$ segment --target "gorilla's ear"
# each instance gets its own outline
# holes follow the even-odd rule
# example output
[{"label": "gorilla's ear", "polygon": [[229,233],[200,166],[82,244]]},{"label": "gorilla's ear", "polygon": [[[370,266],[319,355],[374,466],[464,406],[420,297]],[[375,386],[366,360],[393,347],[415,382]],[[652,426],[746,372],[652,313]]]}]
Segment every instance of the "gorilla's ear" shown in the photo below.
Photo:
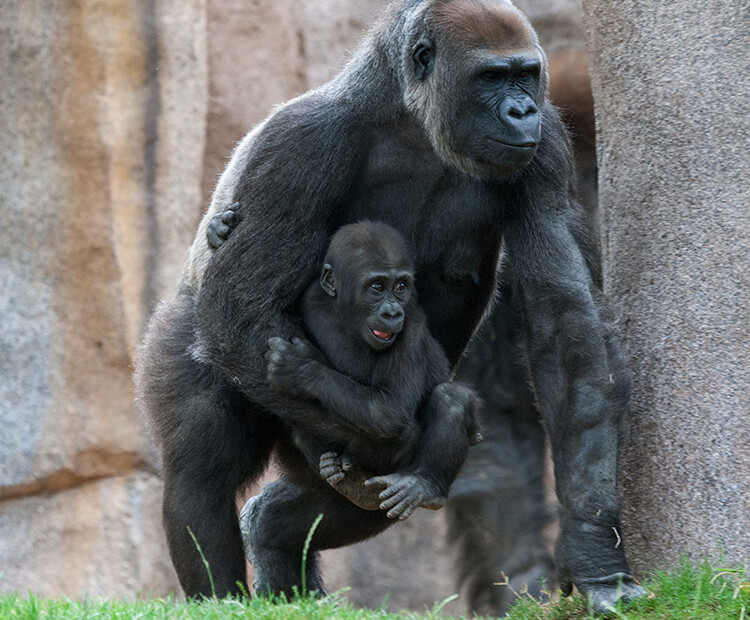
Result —
[{"label": "gorilla's ear", "polygon": [[336,297],[336,293],[335,280],[333,272],[333,267],[329,263],[325,263],[321,274],[320,281],[321,286],[328,295],[332,297]]},{"label": "gorilla's ear", "polygon": [[432,70],[434,63],[434,58],[432,42],[427,39],[422,39],[415,48],[412,54],[413,65],[416,78],[419,80],[424,80]]}]

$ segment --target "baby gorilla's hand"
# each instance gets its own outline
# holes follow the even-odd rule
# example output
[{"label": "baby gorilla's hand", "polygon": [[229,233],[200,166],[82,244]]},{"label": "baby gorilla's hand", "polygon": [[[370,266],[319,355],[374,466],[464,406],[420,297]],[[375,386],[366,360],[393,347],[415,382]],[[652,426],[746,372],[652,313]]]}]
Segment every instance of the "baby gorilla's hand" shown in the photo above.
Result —
[{"label": "baby gorilla's hand", "polygon": [[271,386],[278,391],[291,395],[308,396],[307,386],[315,379],[315,363],[320,356],[314,346],[301,338],[295,337],[290,342],[280,337],[272,337],[268,342],[269,349],[264,356],[267,362],[267,378]]},{"label": "baby gorilla's hand", "polygon": [[447,498],[440,494],[433,482],[416,473],[395,473],[389,475],[379,476],[371,478],[364,482],[365,487],[372,487],[377,486],[386,487],[379,494],[381,510],[388,510],[387,516],[392,519],[406,520],[416,508],[421,507],[436,510],[444,506]]}]

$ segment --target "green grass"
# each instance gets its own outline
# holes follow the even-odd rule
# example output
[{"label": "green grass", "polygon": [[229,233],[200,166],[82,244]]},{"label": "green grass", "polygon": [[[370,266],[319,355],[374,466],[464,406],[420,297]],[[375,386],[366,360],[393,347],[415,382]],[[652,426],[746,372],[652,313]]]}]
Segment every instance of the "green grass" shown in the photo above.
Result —
[{"label": "green grass", "polygon": [[[648,619],[671,620],[750,620],[750,572],[742,569],[713,569],[706,561],[695,566],[684,560],[679,570],[657,573],[642,584],[649,592],[648,596],[638,600],[626,607],[620,607],[608,617],[623,620],[641,620]],[[509,617],[515,620],[588,620],[595,617],[590,614],[585,600],[580,597],[563,598],[559,603],[542,605],[527,597],[522,597],[513,608]]]},{"label": "green grass", "polygon": [[[421,613],[414,612],[395,614],[380,610],[355,609],[347,602],[344,592],[325,600],[300,597],[289,602],[283,599],[272,601],[260,598],[249,600],[211,600],[196,604],[170,598],[136,601],[86,599],[75,601],[65,598],[51,600],[30,595],[8,594],[0,595],[0,620],[13,619],[33,620],[42,619],[69,620],[99,619],[184,620],[232,619],[289,620],[295,619],[316,620],[412,620],[442,618],[441,608],[449,599]],[[657,574],[644,584],[650,592],[649,596],[611,614],[611,618],[633,620],[651,619],[678,620],[750,620],[750,573],[745,570],[721,570],[702,562],[698,567],[685,562],[679,570]],[[510,620],[587,620],[593,618],[588,612],[586,603],[580,596],[542,605],[523,595],[510,612]]]}]

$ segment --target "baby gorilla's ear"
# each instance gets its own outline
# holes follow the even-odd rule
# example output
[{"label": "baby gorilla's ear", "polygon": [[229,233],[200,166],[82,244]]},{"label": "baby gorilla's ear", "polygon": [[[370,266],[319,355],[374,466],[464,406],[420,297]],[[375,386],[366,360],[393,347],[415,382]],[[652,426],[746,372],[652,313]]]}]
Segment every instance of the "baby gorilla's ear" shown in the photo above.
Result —
[{"label": "baby gorilla's ear", "polygon": [[321,286],[328,295],[332,297],[336,297],[335,276],[334,278],[333,267],[329,263],[325,263],[321,274],[320,281]]}]

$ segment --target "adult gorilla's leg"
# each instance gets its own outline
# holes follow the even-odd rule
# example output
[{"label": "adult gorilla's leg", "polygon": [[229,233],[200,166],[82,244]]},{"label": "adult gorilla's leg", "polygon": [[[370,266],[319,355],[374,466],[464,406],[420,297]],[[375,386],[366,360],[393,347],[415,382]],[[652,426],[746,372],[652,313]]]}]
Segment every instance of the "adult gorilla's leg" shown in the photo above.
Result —
[{"label": "adult gorilla's leg", "polygon": [[248,500],[239,518],[247,555],[253,565],[255,577],[254,584],[256,594],[281,593],[291,596],[295,587],[302,593],[302,554],[306,537],[319,513],[324,515],[312,538],[305,568],[306,590],[326,594],[319,568],[318,551],[348,545],[368,538],[384,530],[395,522],[386,517],[384,511],[369,511],[358,508],[324,482],[305,473],[293,480],[289,477],[284,477],[264,487],[262,493]]},{"label": "adult gorilla's leg", "polygon": [[188,596],[213,594],[210,579],[192,536],[194,536],[208,563],[216,595],[222,597],[229,593],[240,594],[246,583],[246,567],[236,510],[236,493],[245,483],[257,478],[264,468],[273,443],[273,422],[269,421],[267,428],[253,428],[247,407],[232,407],[231,399],[221,400],[226,394],[215,393],[210,396],[215,402],[209,407],[194,409],[188,404],[183,411],[189,416],[194,414],[197,418],[187,424],[179,446],[165,458],[163,516],[170,553],[182,586]]},{"label": "adult gorilla's leg", "polygon": [[545,503],[545,437],[531,393],[518,341],[520,333],[518,312],[513,308],[509,287],[503,287],[497,307],[472,342],[467,356],[459,368],[458,377],[474,386],[483,400],[483,442],[470,450],[465,465],[453,486],[446,508],[449,526],[449,537],[459,548],[459,579],[466,588],[471,610],[479,614],[502,615],[515,597],[510,589],[493,585],[502,580],[501,571],[507,575],[514,590],[519,591],[525,583],[532,595],[541,595],[544,581],[549,585],[554,579],[554,565],[545,541],[544,529],[554,520]]},{"label": "adult gorilla's leg", "polygon": [[[170,554],[181,584],[187,596],[239,594],[246,581],[245,561],[237,520],[235,499],[236,491],[263,471],[279,427],[275,420],[262,418],[216,367],[195,360],[190,347],[195,340],[191,297],[181,295],[157,310],[151,322],[137,360],[136,383],[139,407],[143,410],[159,443],[164,481],[163,518]],[[192,535],[208,561],[213,581],[213,588],[207,571]]]}]

